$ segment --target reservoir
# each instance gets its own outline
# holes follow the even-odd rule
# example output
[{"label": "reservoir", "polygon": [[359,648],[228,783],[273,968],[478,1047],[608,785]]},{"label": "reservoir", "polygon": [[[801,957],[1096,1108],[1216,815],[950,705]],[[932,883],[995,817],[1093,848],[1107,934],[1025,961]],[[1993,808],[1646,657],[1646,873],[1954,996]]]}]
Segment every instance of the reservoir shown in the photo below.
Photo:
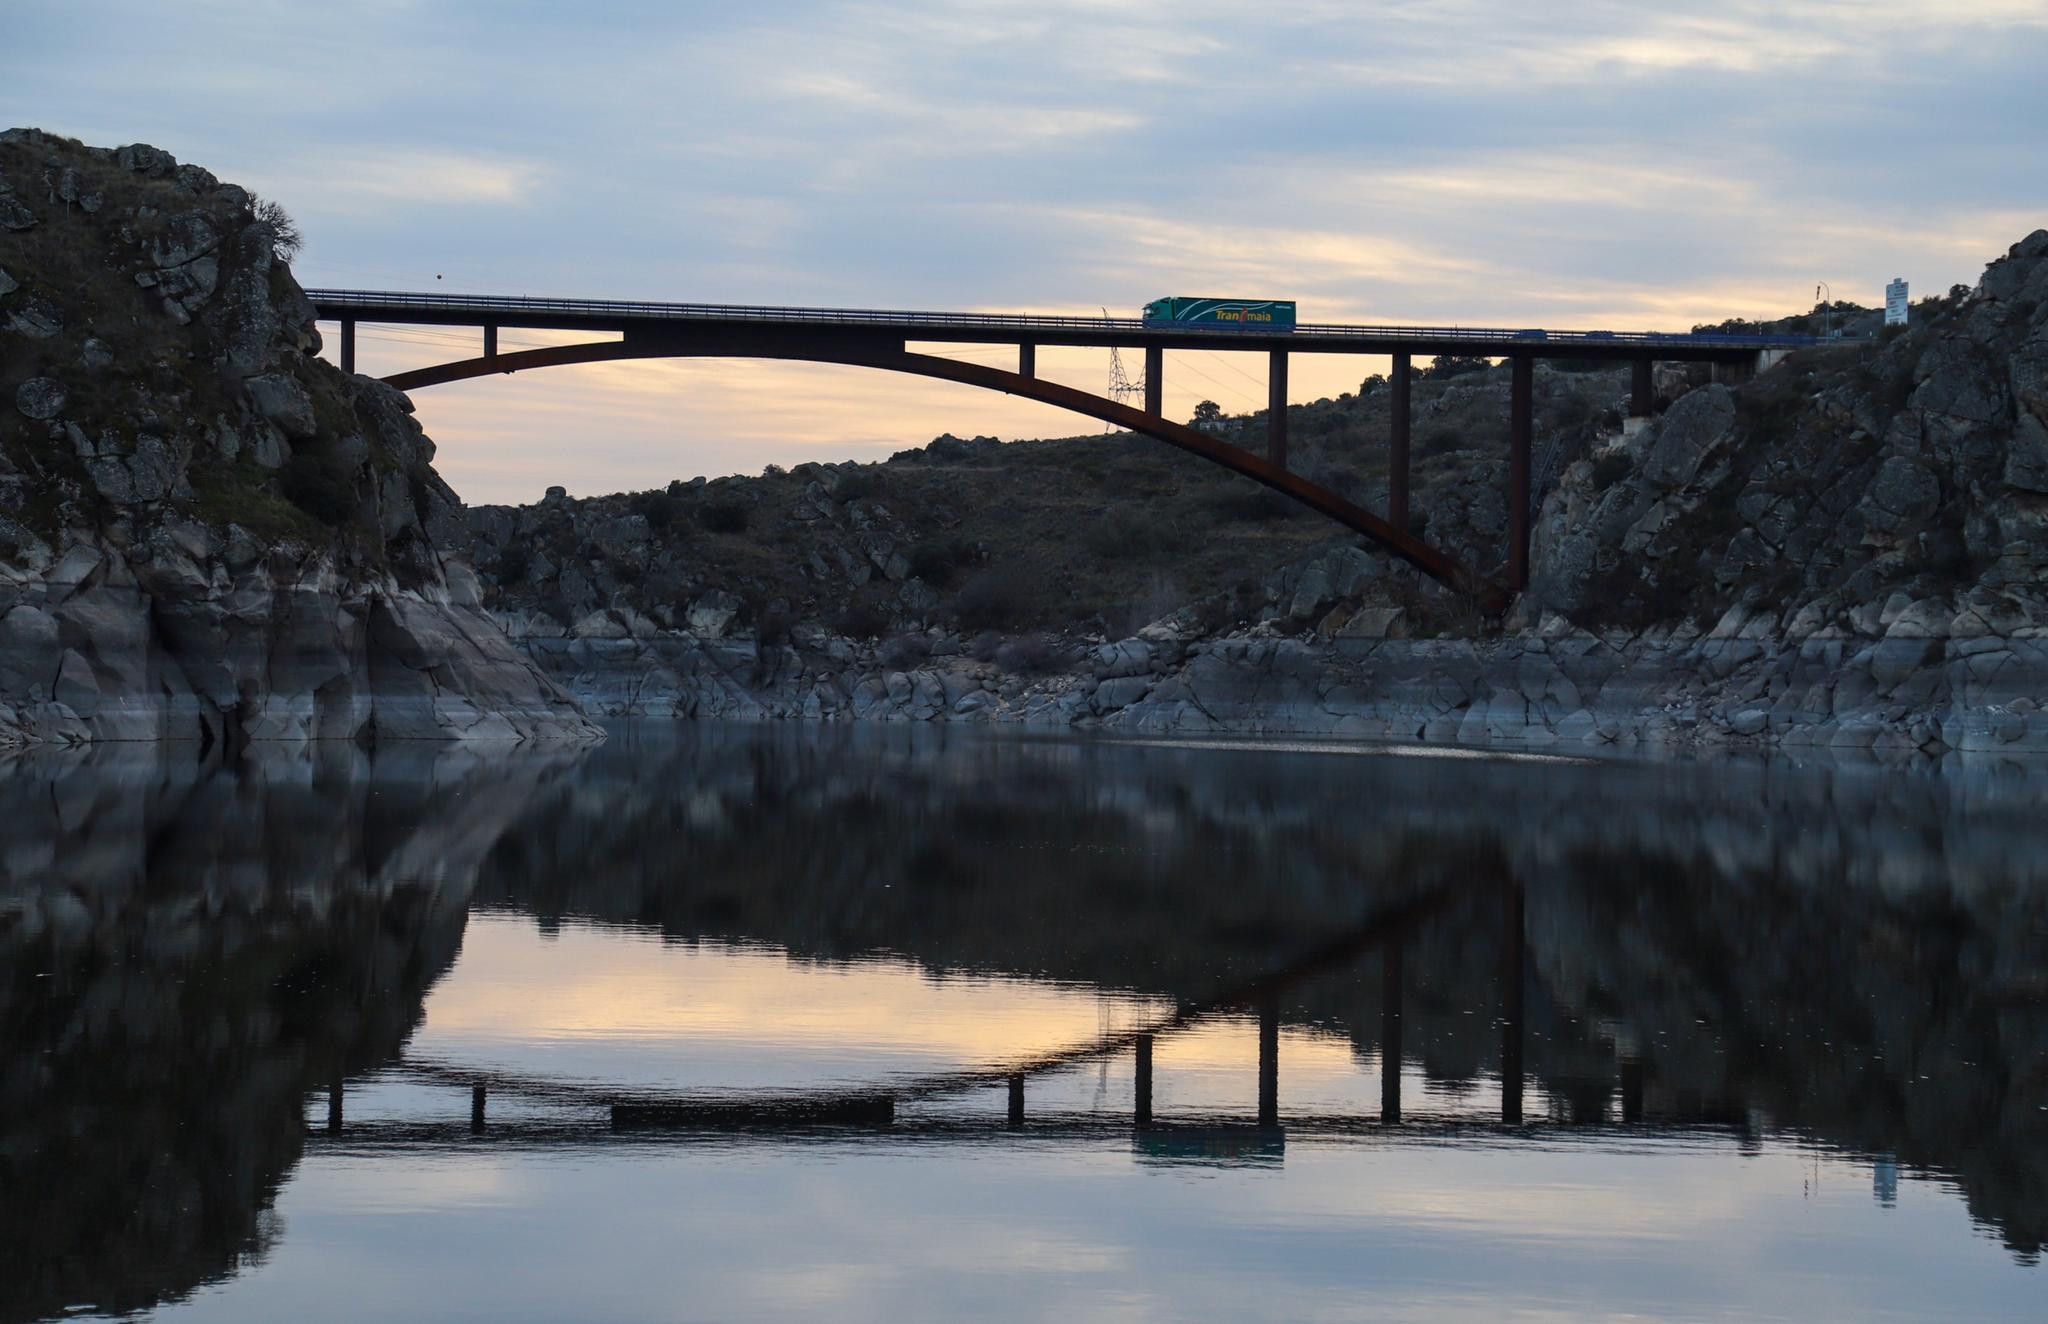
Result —
[{"label": "reservoir", "polygon": [[0,1319],[383,1320],[1764,1318],[2040,1318],[2048,1201],[2048,768],[1986,762],[1894,767],[1816,759],[1658,763],[1319,744],[1055,739],[908,724],[618,725],[600,747],[255,747],[233,761],[171,745],[16,755],[0,773]]}]

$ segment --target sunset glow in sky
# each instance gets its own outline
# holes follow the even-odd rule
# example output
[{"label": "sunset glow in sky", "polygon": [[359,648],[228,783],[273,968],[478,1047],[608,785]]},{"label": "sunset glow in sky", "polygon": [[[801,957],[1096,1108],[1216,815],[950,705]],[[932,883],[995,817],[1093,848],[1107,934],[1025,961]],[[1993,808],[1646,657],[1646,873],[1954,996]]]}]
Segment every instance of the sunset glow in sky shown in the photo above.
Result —
[{"label": "sunset glow in sky", "polygon": [[[38,125],[103,145],[145,140],[285,203],[308,235],[297,273],[306,285],[811,305],[1123,313],[1166,293],[1297,298],[1305,319],[1636,329],[1799,311],[1825,280],[1836,296],[1874,305],[1887,278],[1905,275],[1917,296],[1975,280],[1985,262],[2047,219],[2048,5],[2029,0],[1923,5],[1880,0],[1796,0],[1683,8],[1596,0],[1572,6],[1302,0],[1255,6],[1198,0],[725,4],[370,3],[328,6],[17,0],[0,53],[0,122]],[[841,368],[718,361],[585,366],[422,391],[417,400],[446,476],[469,501],[533,500],[552,482],[584,495],[811,459],[876,458],[939,434],[1072,435],[1095,426],[1052,409],[960,387]],[[1204,397],[1235,413],[1264,406],[1264,365],[1256,356],[1169,356],[1165,407],[1182,418]],[[395,329],[363,342],[359,368],[378,373],[478,352],[466,336]],[[1290,377],[1297,400],[1350,390],[1378,361],[1298,356]],[[1041,354],[1045,376],[1102,390],[1105,353]],[[948,348],[995,363],[1012,351]]]}]

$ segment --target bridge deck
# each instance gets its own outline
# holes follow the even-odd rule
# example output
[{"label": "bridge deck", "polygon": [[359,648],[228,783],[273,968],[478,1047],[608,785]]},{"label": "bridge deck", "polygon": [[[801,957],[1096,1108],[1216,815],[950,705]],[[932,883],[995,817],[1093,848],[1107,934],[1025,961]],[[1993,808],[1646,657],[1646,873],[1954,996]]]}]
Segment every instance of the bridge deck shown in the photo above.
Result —
[{"label": "bridge deck", "polygon": [[1817,343],[1815,337],[1600,331],[1529,331],[1516,329],[1382,325],[1303,324],[1291,331],[1158,327],[1134,318],[1050,316],[898,310],[810,308],[316,289],[307,291],[321,319],[388,323],[517,327],[647,335],[742,327],[921,341],[1378,354],[1526,355],[1548,358],[1652,358],[1672,360],[1738,360],[1763,351],[1805,347]]}]

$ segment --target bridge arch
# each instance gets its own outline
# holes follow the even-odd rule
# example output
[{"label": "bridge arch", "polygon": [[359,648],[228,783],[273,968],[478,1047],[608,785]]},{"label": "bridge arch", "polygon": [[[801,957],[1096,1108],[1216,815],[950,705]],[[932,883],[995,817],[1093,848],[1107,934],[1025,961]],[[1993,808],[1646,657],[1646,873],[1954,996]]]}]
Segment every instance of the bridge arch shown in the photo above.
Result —
[{"label": "bridge arch", "polygon": [[959,383],[1026,398],[1090,417],[1156,439],[1251,479],[1339,523],[1497,614],[1510,602],[1507,592],[1457,560],[1334,492],[1263,457],[1190,427],[1111,399],[1020,372],[933,355],[847,344],[832,337],[793,340],[785,335],[750,341],[645,340],[630,334],[622,340],[580,343],[481,356],[395,374],[383,380],[405,392],[434,385],[549,367],[644,358],[715,357],[773,358],[875,368]]}]

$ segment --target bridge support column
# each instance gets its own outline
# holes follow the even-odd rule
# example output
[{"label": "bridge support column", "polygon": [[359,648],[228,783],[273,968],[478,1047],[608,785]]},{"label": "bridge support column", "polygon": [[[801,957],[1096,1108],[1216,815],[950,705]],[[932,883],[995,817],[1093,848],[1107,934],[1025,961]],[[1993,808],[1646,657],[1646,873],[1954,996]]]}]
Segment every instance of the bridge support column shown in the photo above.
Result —
[{"label": "bridge support column", "polygon": [[494,323],[485,323],[482,329],[483,337],[483,357],[488,358],[494,358],[498,356],[498,326]]},{"label": "bridge support column", "polygon": [[340,320],[340,338],[339,353],[341,370],[346,374],[354,374],[356,370],[356,324],[354,319],[344,318]]},{"label": "bridge support column", "polygon": [[1643,1116],[1644,1065],[1640,1057],[1624,1057],[1620,1064],[1620,1077],[1622,1120],[1626,1123],[1641,1123]]},{"label": "bridge support column", "polygon": [[1390,377],[1391,393],[1391,428],[1389,458],[1389,497],[1388,520],[1396,529],[1405,531],[1409,525],[1409,499],[1411,418],[1411,356],[1407,352],[1393,355]]},{"label": "bridge support column", "polygon": [[1631,393],[1629,413],[1631,417],[1640,418],[1649,416],[1653,410],[1652,361],[1648,359],[1636,359],[1631,366]]},{"label": "bridge support column", "polygon": [[470,1127],[472,1134],[482,1134],[485,1129],[486,1103],[486,1086],[477,1083],[472,1089]]},{"label": "bridge support column", "polygon": [[339,1133],[343,1126],[343,1108],[344,1086],[340,1077],[330,1082],[326,1128],[329,1133]]},{"label": "bridge support column", "polygon": [[1028,379],[1035,378],[1035,343],[1027,341],[1019,344],[1019,375]]},{"label": "bridge support column", "polygon": [[1284,470],[1287,466],[1287,424],[1288,356],[1286,350],[1273,350],[1270,357],[1269,380],[1268,461]]},{"label": "bridge support column", "polygon": [[1533,359],[1526,354],[1511,357],[1511,447],[1508,482],[1508,569],[1509,587],[1518,592],[1526,589],[1529,577],[1530,510],[1533,368]]},{"label": "bridge support column", "polygon": [[1007,1127],[1012,1130],[1021,1130],[1024,1124],[1024,1096],[1025,1078],[1021,1073],[1008,1077],[1008,1098]]},{"label": "bridge support column", "polygon": [[1258,1124],[1262,1129],[1278,1127],[1277,1081],[1278,1006],[1275,998],[1268,994],[1259,1005],[1259,1079]]},{"label": "bridge support column", "polygon": [[1383,949],[1383,987],[1381,1041],[1381,1122],[1385,1125],[1399,1124],[1401,1117],[1402,1010],[1403,952],[1397,937]]},{"label": "bridge support column", "polygon": [[1133,1118],[1135,1126],[1142,1127],[1150,1125],[1152,1117],[1153,1075],[1153,1035],[1145,1034],[1138,1037],[1135,1053]]},{"label": "bridge support column", "polygon": [[1156,417],[1163,417],[1163,346],[1151,345],[1145,348],[1144,388],[1145,392],[1145,412]]},{"label": "bridge support column", "polygon": [[1525,903],[1523,888],[1511,882],[1506,896],[1501,972],[1501,1061],[1502,1121],[1509,1124],[1520,1124],[1523,1119],[1523,1019]]}]

